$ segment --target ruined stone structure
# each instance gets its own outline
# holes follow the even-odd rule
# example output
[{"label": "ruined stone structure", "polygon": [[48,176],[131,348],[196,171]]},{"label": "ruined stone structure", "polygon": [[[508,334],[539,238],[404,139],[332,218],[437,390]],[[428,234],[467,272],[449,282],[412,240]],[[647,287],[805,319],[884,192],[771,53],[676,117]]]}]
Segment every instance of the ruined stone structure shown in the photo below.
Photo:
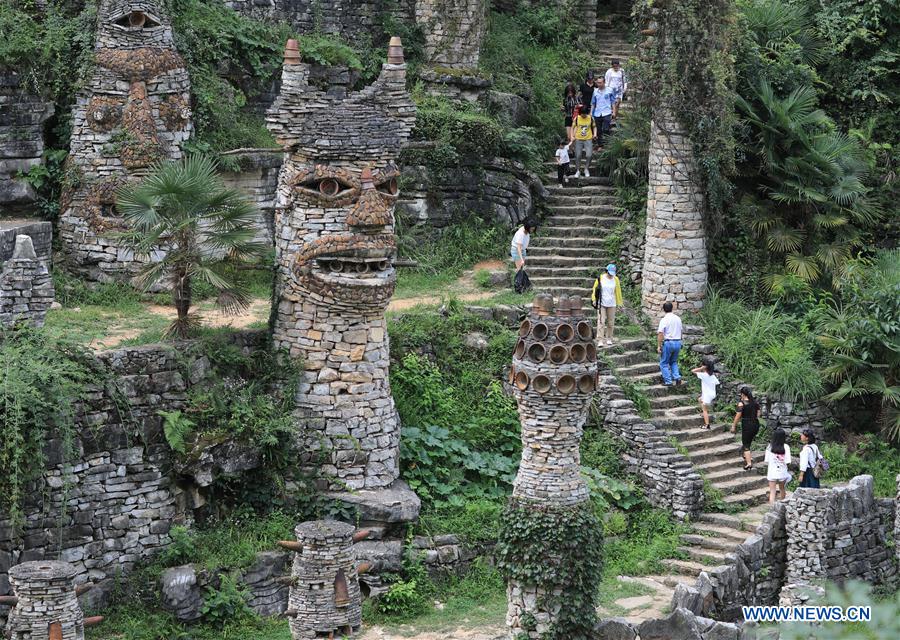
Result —
[{"label": "ruined stone structure", "polygon": [[478,65],[480,50],[487,26],[487,0],[417,0],[415,10],[416,21],[420,24],[425,35],[425,48],[426,58],[431,65],[455,69],[475,69]]},{"label": "ruined stone structure", "polygon": [[291,574],[292,580],[286,613],[289,617],[292,639],[297,640],[311,640],[329,637],[347,637],[358,631],[361,625],[361,596],[355,556],[352,546],[354,530],[352,525],[334,521],[313,521],[300,524],[295,529],[297,543],[283,545],[295,551]]},{"label": "ruined stone structure", "polygon": [[21,84],[21,77],[14,72],[0,71],[0,215],[15,213],[31,204],[36,198],[35,192],[26,181],[18,177],[19,172],[26,173],[33,167],[39,164],[44,150],[43,125],[54,112],[53,104],[27,91]]},{"label": "ruined stone structure", "polygon": [[46,314],[54,300],[54,286],[45,261],[38,258],[31,237],[27,235],[17,235],[12,256],[5,262],[0,261],[0,328],[10,327],[20,323],[26,323],[38,327],[43,327]]},{"label": "ruined stone structure", "polygon": [[125,278],[135,274],[147,257],[137,256],[113,236],[125,229],[122,217],[116,208],[115,193],[122,185],[143,175],[157,161],[181,158],[181,147],[191,134],[190,87],[185,64],[175,48],[172,30],[160,0],[102,0],[99,7],[96,43],[96,69],[84,92],[80,95],[74,110],[69,172],[74,182],[66,188],[61,199],[59,229],[63,255],[70,269],[91,280],[102,281]]},{"label": "ruined stone structure", "polygon": [[5,637],[11,640],[84,640],[85,619],[76,595],[75,583],[76,569],[66,562],[53,561],[23,562],[12,568],[9,574],[15,596],[15,605],[10,612],[7,620]]},{"label": "ruined stone structure", "polygon": [[393,211],[398,195],[399,170],[393,161],[409,136],[415,119],[415,108],[405,88],[406,68],[399,39],[394,39],[378,80],[359,92],[348,92],[346,85],[332,85],[326,92],[309,83],[309,65],[301,64],[295,40],[287,43],[281,93],[267,116],[268,127],[285,151],[285,160],[280,173],[275,218],[278,305],[274,321],[274,345],[303,360],[303,373],[296,395],[299,450],[308,452],[303,465],[319,469],[335,489],[382,489],[398,480],[399,424],[388,381],[389,352],[384,312],[393,293],[396,275],[392,264],[396,254]]},{"label": "ruined stone structure", "polygon": [[[653,111],[649,155],[649,173],[645,244],[642,274],[642,311],[653,319],[663,316],[662,304],[671,300],[679,311],[695,311],[702,307],[707,287],[707,247],[704,217],[705,202],[702,188],[698,180],[697,167],[692,144],[677,116],[663,104],[657,104]],[[655,27],[660,40],[658,55],[665,57],[665,8],[655,11],[660,21]]]},{"label": "ruined stone structure", "polygon": [[781,603],[791,604],[803,597],[802,591],[822,586],[827,581],[843,582],[852,579],[859,579],[875,584],[890,583],[897,574],[893,554],[886,544],[887,534],[873,496],[873,480],[871,476],[859,476],[852,479],[847,485],[830,489],[798,489],[787,503],[788,532],[786,585],[781,592]]},{"label": "ruined stone structure", "polygon": [[[521,324],[510,375],[522,425],[522,458],[514,484],[512,502],[537,509],[569,509],[585,503],[589,498],[587,486],[580,472],[580,443],[587,414],[587,406],[595,390],[597,373],[595,338],[592,322],[583,315],[581,298],[560,297],[555,309],[552,296],[543,294],[536,296],[531,314]],[[545,595],[539,586],[510,580],[507,589],[508,607],[506,620],[510,638],[540,638],[554,623],[559,611],[547,607]]]}]

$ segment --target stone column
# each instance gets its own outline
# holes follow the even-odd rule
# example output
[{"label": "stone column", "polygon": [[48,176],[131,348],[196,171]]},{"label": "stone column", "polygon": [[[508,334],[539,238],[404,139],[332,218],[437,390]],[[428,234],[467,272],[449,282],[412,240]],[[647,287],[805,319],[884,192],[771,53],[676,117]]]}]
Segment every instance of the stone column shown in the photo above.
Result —
[{"label": "stone column", "polygon": [[9,578],[15,597],[11,599],[15,604],[9,614],[4,637],[14,640],[84,640],[85,619],[77,599],[74,579],[76,572],[74,567],[69,563],[53,561],[32,561],[13,566],[9,572]]},{"label": "stone column", "polygon": [[6,328],[21,323],[27,323],[37,327],[43,327],[47,312],[54,301],[55,293],[53,283],[46,264],[36,256],[31,236],[17,234],[15,246],[11,259],[4,263],[0,272],[0,328]]},{"label": "stone column", "polygon": [[[570,512],[587,503],[589,496],[586,484],[580,473],[580,443],[587,414],[587,407],[596,386],[597,370],[593,323],[583,315],[581,299],[561,297],[555,310],[553,298],[545,294],[536,296],[531,315],[521,324],[510,373],[522,425],[522,456],[510,504],[542,512]],[[510,638],[539,638],[555,624],[561,608],[549,604],[548,596],[565,596],[560,593],[547,594],[540,585],[509,579],[507,592],[508,598],[507,625]],[[558,549],[546,549],[547,557],[557,559]]]},{"label": "stone column", "polygon": [[313,640],[317,638],[350,636],[359,631],[361,624],[361,596],[355,555],[352,547],[354,527],[348,524],[334,521],[312,521],[300,524],[295,529],[296,543],[280,543],[285,547],[295,552],[291,574],[291,584],[286,615],[290,618],[291,635],[294,640]]},{"label": "stone column", "polygon": [[656,109],[651,126],[651,137],[649,155],[649,178],[645,250],[642,274],[642,309],[651,319],[663,316],[662,306],[665,301],[674,301],[679,311],[696,311],[702,307],[707,288],[707,245],[703,219],[704,199],[701,187],[696,181],[697,174],[692,145],[677,118],[663,106]]},{"label": "stone column", "polygon": [[182,145],[191,136],[190,83],[184,61],[176,50],[171,25],[161,0],[100,0],[95,49],[96,69],[78,98],[72,114],[73,127],[65,186],[61,197],[58,229],[65,265],[84,278],[95,281],[124,280],[138,273],[152,257],[136,255],[115,235],[128,227],[116,206],[116,191],[125,184],[139,179],[158,161],[180,159]]}]

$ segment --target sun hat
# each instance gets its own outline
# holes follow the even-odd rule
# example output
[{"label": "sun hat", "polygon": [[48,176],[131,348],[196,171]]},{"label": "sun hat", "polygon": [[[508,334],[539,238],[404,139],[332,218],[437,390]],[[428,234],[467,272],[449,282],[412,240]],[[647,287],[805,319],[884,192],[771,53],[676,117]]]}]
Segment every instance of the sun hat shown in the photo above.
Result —
[{"label": "sun hat", "polygon": [[606,270],[609,274],[614,276],[616,273],[616,268],[615,264],[611,263],[606,266]]}]

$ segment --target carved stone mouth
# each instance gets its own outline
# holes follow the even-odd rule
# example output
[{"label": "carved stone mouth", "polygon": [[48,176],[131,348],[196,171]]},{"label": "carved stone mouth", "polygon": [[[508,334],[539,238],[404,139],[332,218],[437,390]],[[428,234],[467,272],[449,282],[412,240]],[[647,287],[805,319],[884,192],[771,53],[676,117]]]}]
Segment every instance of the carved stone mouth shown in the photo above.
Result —
[{"label": "carved stone mouth", "polygon": [[369,274],[376,275],[385,274],[392,269],[392,264],[390,258],[374,259],[358,258],[336,257],[333,258],[325,256],[316,260],[316,264],[321,271],[332,273],[361,274],[359,275]]},{"label": "carved stone mouth", "polygon": [[308,245],[298,256],[296,267],[299,276],[304,272],[316,278],[336,285],[354,287],[381,287],[392,285],[396,277],[393,265],[393,260],[396,253],[396,245],[394,235],[383,234],[378,236],[334,236],[321,238]]}]

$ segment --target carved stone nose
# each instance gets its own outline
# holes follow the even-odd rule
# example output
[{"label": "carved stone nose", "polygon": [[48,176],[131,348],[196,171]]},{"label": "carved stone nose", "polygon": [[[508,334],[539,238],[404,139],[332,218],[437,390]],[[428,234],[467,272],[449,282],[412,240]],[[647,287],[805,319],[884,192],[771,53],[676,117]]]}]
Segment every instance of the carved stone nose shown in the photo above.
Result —
[{"label": "carved stone nose", "polygon": [[348,215],[347,220],[348,226],[353,227],[382,228],[393,224],[393,203],[387,201],[378,192],[375,186],[371,170],[367,166],[361,174],[361,194],[356,204]]},{"label": "carved stone nose", "polygon": [[144,82],[133,82],[130,87],[128,99],[123,112],[122,122],[124,135],[124,139],[121,144],[120,156],[125,167],[132,170],[148,167],[163,157],[162,147],[158,136],[156,124],[152,116],[151,107]]}]

